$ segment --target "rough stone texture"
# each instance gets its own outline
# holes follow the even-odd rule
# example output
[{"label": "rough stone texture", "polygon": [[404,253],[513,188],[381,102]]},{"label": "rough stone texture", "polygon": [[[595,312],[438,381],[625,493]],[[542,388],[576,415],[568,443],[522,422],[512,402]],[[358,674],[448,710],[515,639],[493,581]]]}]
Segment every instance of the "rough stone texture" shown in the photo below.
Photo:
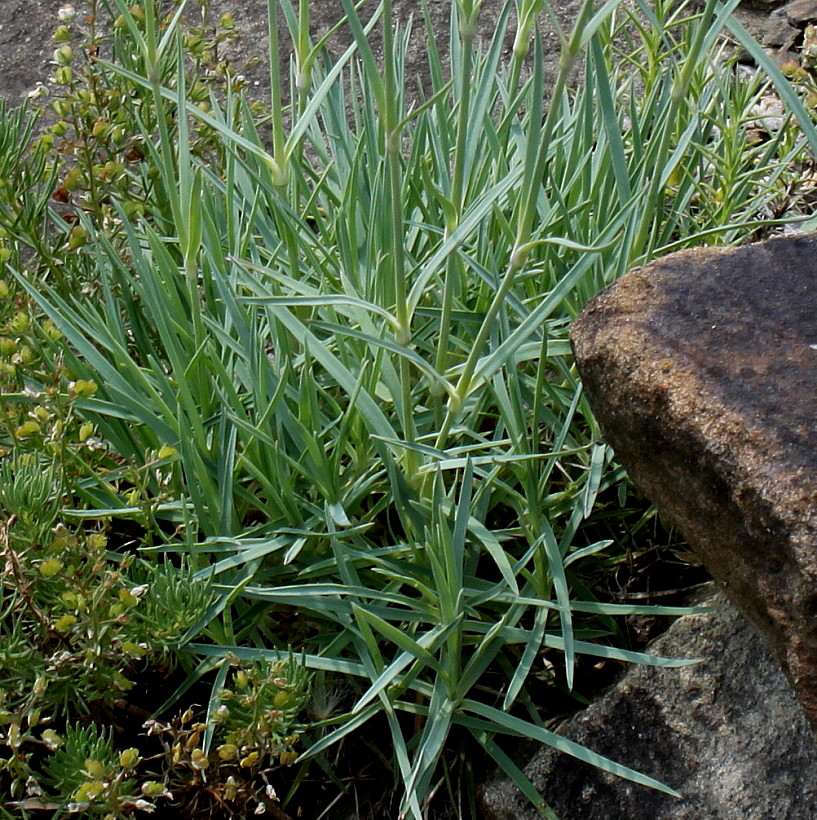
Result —
[{"label": "rough stone texture", "polygon": [[638,486],[682,532],[732,601],[763,634],[790,678],[813,725],[817,725],[817,404],[814,391],[817,384],[817,235],[784,238],[738,249],[700,249],[677,254],[631,272],[591,301],[574,325],[572,335],[579,370],[604,434]]},{"label": "rough stone texture", "polygon": [[817,20],[817,3],[813,0],[794,0],[785,6],[783,10],[791,24],[796,26],[803,27]]},{"label": "rough stone texture", "polygon": [[[727,602],[710,613],[680,618],[649,650],[664,656],[705,658],[701,664],[675,669],[633,666],[613,691],[565,724],[561,733],[606,756],[655,777],[682,794],[681,800],[603,773],[575,759],[546,748],[539,752],[524,770],[561,820],[800,820],[817,817],[817,745],[780,668],[755,632]],[[509,780],[499,779],[483,785],[480,801],[487,820],[538,820],[539,815]]]}]

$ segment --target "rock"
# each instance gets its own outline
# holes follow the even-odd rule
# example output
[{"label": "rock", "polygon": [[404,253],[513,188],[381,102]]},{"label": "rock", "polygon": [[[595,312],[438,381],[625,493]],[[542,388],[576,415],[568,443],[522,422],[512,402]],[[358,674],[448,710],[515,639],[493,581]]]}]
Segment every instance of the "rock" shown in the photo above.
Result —
[{"label": "rock", "polygon": [[739,6],[755,11],[769,12],[785,4],[786,0],[743,0]]},{"label": "rock", "polygon": [[764,46],[771,47],[787,53],[792,50],[796,41],[802,37],[802,31],[790,23],[783,9],[779,9],[769,15],[761,32],[761,41]]},{"label": "rock", "polygon": [[802,50],[803,31],[808,24],[817,21],[817,0],[794,0],[786,5],[775,9],[770,14],[761,16],[762,22],[755,34],[763,45],[773,50],[772,56],[779,65],[793,59],[797,60],[799,56],[796,52]]},{"label": "rock", "polygon": [[632,271],[592,300],[574,324],[572,334],[577,363],[590,401],[605,436],[638,486],[684,535],[736,607],[759,629],[788,675],[812,724],[817,726],[817,406],[817,290],[814,286],[817,234],[777,239],[736,249],[698,249],[679,253]]},{"label": "rock", "polygon": [[763,11],[766,12],[777,8],[786,3],[786,0],[743,0],[740,6],[753,10]]},{"label": "rock", "polygon": [[[713,612],[681,618],[649,650],[656,655],[704,658],[701,664],[674,669],[634,666],[611,692],[565,724],[560,733],[602,754],[656,778],[680,792],[681,800],[612,776],[551,749],[543,748],[525,768],[525,772],[561,820],[793,820],[817,817],[817,746],[795,699],[773,657],[745,620],[722,597]],[[481,786],[480,803],[487,820],[540,820],[540,815],[508,779],[496,779]]]},{"label": "rock", "polygon": [[793,25],[802,29],[808,24],[817,21],[817,2],[814,0],[793,0],[793,2],[787,4],[783,9],[789,22]]}]

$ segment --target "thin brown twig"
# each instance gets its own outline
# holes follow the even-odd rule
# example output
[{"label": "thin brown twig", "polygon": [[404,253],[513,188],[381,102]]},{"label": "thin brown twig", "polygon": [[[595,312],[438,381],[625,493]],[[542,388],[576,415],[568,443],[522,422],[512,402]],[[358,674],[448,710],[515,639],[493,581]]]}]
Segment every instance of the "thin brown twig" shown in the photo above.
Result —
[{"label": "thin brown twig", "polygon": [[9,534],[17,516],[12,515],[8,520],[0,524],[0,541],[3,547],[3,554],[6,559],[6,566],[4,574],[13,574],[15,584],[22,597],[22,601],[35,617],[43,626],[48,636],[54,633],[50,621],[37,606],[29,592],[29,588],[33,582],[26,583],[18,557],[10,543]]}]

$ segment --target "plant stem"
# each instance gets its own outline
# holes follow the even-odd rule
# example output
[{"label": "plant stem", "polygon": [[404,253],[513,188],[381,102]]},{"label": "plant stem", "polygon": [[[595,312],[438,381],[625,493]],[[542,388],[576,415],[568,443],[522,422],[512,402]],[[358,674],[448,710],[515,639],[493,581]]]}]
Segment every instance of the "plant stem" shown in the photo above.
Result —
[{"label": "plant stem", "polygon": [[[455,231],[462,216],[464,205],[464,179],[471,96],[471,79],[473,71],[473,42],[475,34],[475,26],[472,21],[461,18],[459,28],[462,45],[462,68],[459,101],[457,135],[451,191],[451,201],[454,211],[453,217],[447,220],[444,242]],[[439,337],[435,360],[435,370],[445,376],[449,359],[449,343],[454,296],[462,278],[463,270],[462,259],[457,255],[453,255],[447,260],[442,303]]]}]

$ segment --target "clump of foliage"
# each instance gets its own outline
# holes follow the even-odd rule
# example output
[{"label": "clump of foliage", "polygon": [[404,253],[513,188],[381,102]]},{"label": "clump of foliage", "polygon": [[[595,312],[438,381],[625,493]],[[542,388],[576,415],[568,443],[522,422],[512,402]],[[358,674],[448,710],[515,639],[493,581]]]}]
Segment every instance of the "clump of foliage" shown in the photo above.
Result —
[{"label": "clump of foliage", "polygon": [[242,663],[235,657],[229,658],[230,677],[224,681],[224,685],[215,689],[209,720],[205,722],[195,721],[191,710],[167,723],[152,719],[146,724],[149,735],[159,737],[164,748],[165,760],[171,762],[161,782],[177,804],[191,817],[211,813],[221,817],[226,810],[237,816],[255,813],[275,812],[280,800],[271,781],[275,769],[290,766],[298,756],[300,717],[309,695],[309,676],[299,662],[291,656],[280,660]]},{"label": "clump of foliage", "polygon": [[[178,666],[189,668],[178,649],[201,629],[214,598],[205,577],[195,577],[187,559],[147,561],[137,556],[110,517],[84,508],[100,480],[122,493],[136,518],[146,517],[161,500],[175,451],[168,446],[126,463],[103,442],[79,405],[93,402],[98,383],[73,377],[61,353],[62,336],[11,276],[0,281],[0,379],[3,401],[0,430],[0,537],[4,563],[0,617],[3,647],[0,659],[0,785],[14,816],[61,810],[86,816],[126,817],[174,797],[163,784],[176,782],[184,765],[158,743],[146,759],[136,747],[119,748],[110,727],[120,727],[133,693],[142,702],[141,683],[151,673],[158,684]],[[42,86],[31,96],[50,100],[51,125],[35,139],[38,116],[25,107],[1,115],[0,262],[12,269],[25,265],[30,282],[46,279],[64,291],[74,287],[94,299],[97,285],[87,241],[89,227],[105,230],[117,242],[117,208],[142,216],[147,202],[158,225],[164,217],[149,162],[138,150],[146,131],[158,133],[174,124],[157,124],[145,96],[130,82],[104,68],[102,59],[133,60],[123,18],[97,28],[102,7],[94,2],[78,17],[71,6],[60,9],[51,88]],[[228,15],[213,34],[204,37],[204,18],[185,35],[185,71],[199,79],[191,85],[191,96],[206,110],[211,87],[237,89],[241,81],[216,55],[232,28]],[[292,708],[267,719],[279,755],[295,743]],[[202,129],[193,150],[204,157],[219,147]],[[260,766],[246,767],[231,782],[242,791]],[[290,668],[268,664],[288,693]],[[147,528],[139,541],[155,543],[160,534]],[[165,68],[161,81],[172,82],[175,60]],[[256,737],[255,752],[268,751]],[[239,814],[246,802],[233,801]]]},{"label": "clump of foliage", "polygon": [[[148,811],[159,799],[181,801],[192,790],[198,805],[204,785],[212,792],[215,785],[198,777],[208,766],[208,754],[202,749],[204,722],[182,730],[152,722],[150,735],[175,734],[175,743],[157,746],[146,759],[135,746],[117,750],[110,727],[120,725],[116,714],[128,706],[129,692],[147,668],[158,682],[179,659],[178,651],[210,607],[213,597],[205,580],[196,580],[187,565],[147,564],[133,555],[108,554],[106,533],[67,526],[61,522],[62,485],[53,463],[44,465],[29,454],[0,463],[0,539],[4,564],[0,620],[0,781],[13,806],[23,811],[64,808],[69,812],[101,817],[129,817],[135,809]],[[210,724],[218,745],[210,755],[224,782],[223,799],[240,810],[250,801],[257,805],[259,788],[251,784],[274,762],[286,765],[297,756],[297,718],[307,696],[308,682],[302,667],[290,658],[279,662],[252,663],[242,668],[235,659],[231,688],[224,686]],[[177,725],[189,724],[194,716],[190,709]],[[266,780],[259,789],[267,795]]]},{"label": "clump of foliage", "polygon": [[41,808],[62,799],[96,816],[118,815],[134,802],[131,778],[134,765],[115,753],[110,731],[84,724],[90,719],[112,716],[133,685],[133,676],[139,664],[162,657],[172,648],[180,647],[188,630],[201,619],[213,597],[204,582],[195,580],[188,569],[167,563],[141,567],[139,586],[133,583],[135,555],[111,556],[106,552],[107,537],[104,531],[89,531],[62,522],[63,483],[55,462],[45,462],[28,453],[0,461],[0,544],[4,565],[0,603],[0,752],[0,784],[20,808]]},{"label": "clump of foliage", "polygon": [[[752,108],[767,87],[737,78],[718,37],[733,4],[583,5],[549,89],[537,23],[545,9],[542,0],[517,0],[515,31],[507,3],[494,34],[478,44],[480,2],[451,0],[451,70],[428,33],[429,88],[414,104],[405,98],[408,29],[395,26],[389,0],[366,22],[350,0],[341,0],[353,44],[333,62],[310,34],[308,1],[272,3],[269,25],[272,84],[268,116],[243,97],[238,76],[220,56],[233,22],[190,28],[183,7],[116,1],[111,35],[98,25],[102,4],[85,16],[65,12],[55,35],[54,124],[25,151],[35,123],[23,110],[0,120],[0,177],[0,324],[3,424],[4,610],[4,772],[16,806],[119,817],[168,801],[188,814],[297,810],[309,769],[366,732],[385,737],[389,778],[402,783],[397,815],[420,820],[443,784],[452,804],[467,793],[470,751],[480,747],[544,810],[541,799],[508,754],[504,738],[529,737],[645,785],[668,788],[551,732],[548,698],[573,689],[580,658],[674,666],[687,661],[650,657],[623,645],[617,617],[686,611],[603,600],[588,584],[598,568],[623,559],[611,535],[625,540],[644,520],[612,451],[602,442],[572,363],[569,324],[588,297],[631,267],[690,244],[743,242],[769,229],[769,205],[787,192],[810,137],[787,127],[758,143],[748,134]],[[180,686],[147,723],[148,736],[122,747],[104,726],[150,662],[179,670]],[[289,94],[277,60],[287,36],[293,49]],[[206,687],[208,704],[164,717]],[[809,118],[795,95],[780,93],[802,123]],[[352,806],[360,797],[331,774]],[[501,60],[509,33],[515,44],[506,64]],[[382,62],[369,42],[378,30]],[[580,59],[584,80],[570,87]]]}]

